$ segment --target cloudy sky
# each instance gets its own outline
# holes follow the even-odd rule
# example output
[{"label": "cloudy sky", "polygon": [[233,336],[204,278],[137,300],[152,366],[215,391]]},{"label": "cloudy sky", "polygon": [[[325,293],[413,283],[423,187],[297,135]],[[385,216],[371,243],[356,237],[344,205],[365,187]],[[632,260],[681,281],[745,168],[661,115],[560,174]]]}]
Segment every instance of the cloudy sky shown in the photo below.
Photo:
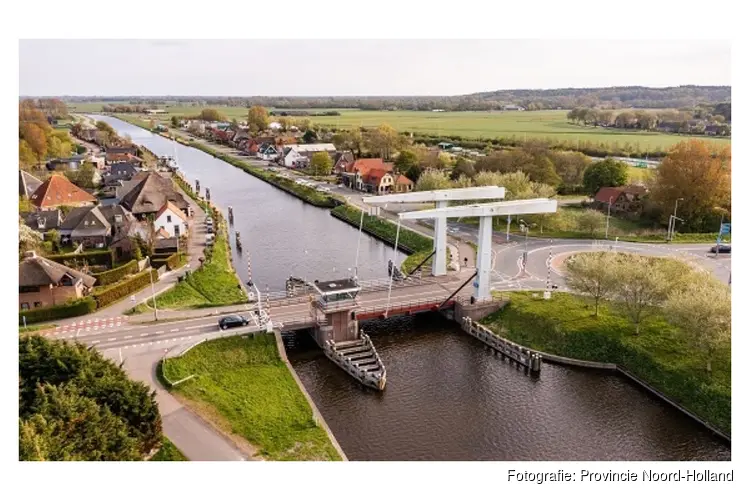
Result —
[{"label": "cloudy sky", "polygon": [[685,85],[730,85],[730,41],[690,41],[602,40],[593,41],[519,40],[117,40],[20,40],[20,95],[237,95],[308,96],[323,95],[453,95],[500,89],[620,86],[625,85],[662,86]]}]

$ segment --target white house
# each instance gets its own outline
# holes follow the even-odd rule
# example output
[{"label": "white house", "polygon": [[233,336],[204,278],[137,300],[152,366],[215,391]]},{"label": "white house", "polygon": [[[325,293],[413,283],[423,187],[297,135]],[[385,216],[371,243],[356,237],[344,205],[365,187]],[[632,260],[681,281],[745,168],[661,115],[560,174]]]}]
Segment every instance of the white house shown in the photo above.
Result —
[{"label": "white house", "polygon": [[269,124],[269,129],[274,130],[279,130],[283,127],[282,126],[279,122],[274,121]]},{"label": "white house", "polygon": [[188,231],[188,223],[185,214],[175,205],[168,200],[163,207],[158,211],[154,220],[154,231],[158,233],[162,229],[171,237],[187,235]]},{"label": "white house", "polygon": [[[330,143],[321,143],[319,144],[309,144],[291,145],[284,148],[283,161],[283,165],[286,167],[293,167],[297,162],[306,161],[309,154],[317,152],[325,152],[332,154],[336,152],[336,147]],[[308,153],[308,155],[304,155],[303,153]]]}]

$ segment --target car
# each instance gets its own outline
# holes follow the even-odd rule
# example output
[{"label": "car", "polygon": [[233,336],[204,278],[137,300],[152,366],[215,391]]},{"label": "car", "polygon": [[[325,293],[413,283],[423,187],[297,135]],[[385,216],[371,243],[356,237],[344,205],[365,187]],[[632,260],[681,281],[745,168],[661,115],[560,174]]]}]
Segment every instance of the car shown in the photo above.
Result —
[{"label": "car", "polygon": [[731,253],[731,246],[727,245],[714,245],[708,252],[716,254],[718,249],[718,253],[722,253],[726,254]]},{"label": "car", "polygon": [[221,330],[225,330],[229,328],[245,326],[249,325],[249,319],[239,315],[232,315],[221,318],[218,323]]}]

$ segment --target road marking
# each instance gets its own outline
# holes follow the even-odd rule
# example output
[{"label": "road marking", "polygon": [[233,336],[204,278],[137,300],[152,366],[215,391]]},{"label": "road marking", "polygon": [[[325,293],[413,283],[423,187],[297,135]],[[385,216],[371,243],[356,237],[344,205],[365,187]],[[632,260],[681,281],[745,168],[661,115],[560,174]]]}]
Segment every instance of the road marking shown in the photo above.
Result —
[{"label": "road marking", "polygon": [[107,341],[113,341],[117,339],[115,338],[111,338],[107,339]]},{"label": "road marking", "polygon": [[174,329],[170,330],[170,332],[176,332],[180,330],[178,329]]},{"label": "road marking", "polygon": [[203,325],[200,325],[188,327],[185,328],[185,330],[195,329],[200,328],[207,326],[209,326],[212,324],[207,324]]},{"label": "road marking", "polygon": [[95,340],[90,343],[95,344],[96,344],[100,342],[99,340]]},{"label": "road marking", "polygon": [[162,334],[164,333],[163,329],[162,331],[153,332],[156,334]]},{"label": "road marking", "polygon": [[139,336],[142,337],[149,335],[148,333],[144,333]]},{"label": "road marking", "polygon": [[124,339],[128,339],[132,338],[132,336],[125,336]]}]

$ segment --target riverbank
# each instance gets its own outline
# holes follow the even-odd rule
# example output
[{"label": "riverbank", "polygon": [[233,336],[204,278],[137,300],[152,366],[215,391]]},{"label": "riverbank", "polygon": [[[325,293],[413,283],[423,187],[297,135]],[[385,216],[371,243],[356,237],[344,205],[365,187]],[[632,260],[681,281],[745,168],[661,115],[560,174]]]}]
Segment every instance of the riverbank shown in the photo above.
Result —
[{"label": "riverbank", "polygon": [[170,359],[163,368],[170,379],[177,380],[196,374],[193,379],[172,389],[194,408],[201,408],[200,413],[207,416],[225,431],[239,435],[258,448],[260,456],[268,460],[337,460],[341,459],[322,428],[316,425],[312,411],[280,356],[273,335],[262,335],[255,337],[232,337],[206,342],[196,347],[180,358]]},{"label": "riverbank", "polygon": [[149,127],[148,123],[137,118],[119,114],[111,115],[132,125],[140,127],[169,139],[174,140],[185,146],[192,147],[223,161],[252,175],[308,203],[321,208],[333,208],[341,202],[332,196],[319,192],[312,188],[297,184],[291,180],[261,168],[252,166],[248,163],[225,154],[211,147],[196,141],[177,141],[178,136],[173,136],[169,134],[163,134]]},{"label": "riverbank", "polygon": [[717,351],[713,363],[713,372],[709,375],[705,370],[705,358],[678,330],[659,315],[651,316],[643,322],[640,335],[634,335],[632,326],[613,304],[601,305],[598,318],[593,316],[593,306],[580,297],[562,292],[554,293],[551,300],[544,300],[529,292],[510,293],[511,301],[504,309],[485,318],[482,322],[498,334],[526,347],[564,357],[596,362],[617,364],[678,404],[727,435],[731,435],[731,348],[728,344]]}]

